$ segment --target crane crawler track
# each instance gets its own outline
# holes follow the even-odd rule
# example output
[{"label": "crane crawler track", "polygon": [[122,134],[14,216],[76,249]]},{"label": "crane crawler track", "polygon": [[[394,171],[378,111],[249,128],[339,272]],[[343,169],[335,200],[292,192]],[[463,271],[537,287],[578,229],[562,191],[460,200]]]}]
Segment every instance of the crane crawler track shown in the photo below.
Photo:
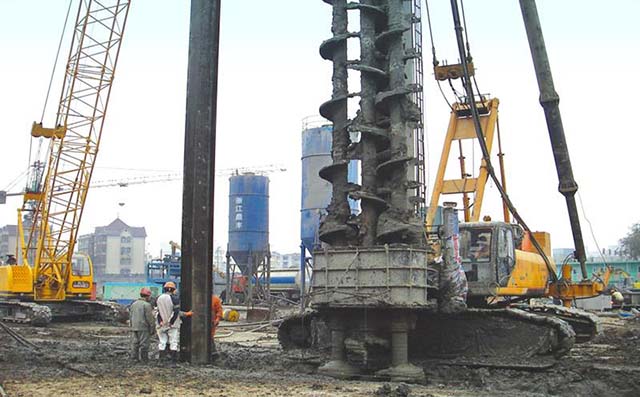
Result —
[{"label": "crane crawler track", "polygon": [[125,306],[113,302],[82,300],[69,300],[61,302],[51,302],[43,303],[25,302],[10,300],[2,300],[0,303],[0,321],[27,324],[35,326],[45,326],[54,321],[64,321],[89,320],[112,322],[125,322],[128,318],[128,312]]},{"label": "crane crawler track", "polygon": [[[418,311],[415,326],[409,335],[409,350],[411,358],[415,360],[437,359],[466,360],[489,362],[509,361],[514,357],[523,358],[544,357],[552,359],[566,354],[573,346],[576,340],[576,334],[570,324],[561,318],[553,316],[551,312],[541,313],[514,308],[504,309],[470,309],[457,313],[446,314],[429,311]],[[300,349],[326,351],[331,344],[329,329],[321,313],[313,310],[286,318],[279,327],[278,338],[283,349]],[[353,359],[357,357],[368,357],[369,362],[384,363],[389,357],[390,353],[382,340],[389,336],[383,333],[373,338],[369,336],[362,338],[358,328],[352,328],[348,333],[347,355]],[[351,362],[360,366],[371,365],[366,363]]]},{"label": "crane crawler track", "polygon": [[525,305],[522,309],[538,315],[551,316],[562,320],[570,324],[576,334],[576,343],[583,343],[591,340],[602,333],[602,325],[597,315],[575,308],[567,308],[562,306],[552,305]]},{"label": "crane crawler track", "polygon": [[36,326],[45,326],[52,321],[52,310],[47,306],[41,304],[30,302],[23,302],[11,300],[0,300],[0,321],[26,324],[30,324]]}]

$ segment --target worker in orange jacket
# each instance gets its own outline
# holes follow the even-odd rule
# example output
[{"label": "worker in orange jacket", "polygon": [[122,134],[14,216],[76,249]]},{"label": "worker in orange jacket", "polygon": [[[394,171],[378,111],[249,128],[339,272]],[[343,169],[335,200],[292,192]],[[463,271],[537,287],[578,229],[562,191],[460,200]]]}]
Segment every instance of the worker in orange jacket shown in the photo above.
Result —
[{"label": "worker in orange jacket", "polygon": [[211,330],[212,348],[214,352],[216,351],[214,338],[217,327],[219,323],[223,316],[223,311],[222,302],[220,298],[216,295],[212,295],[211,318],[212,323]]}]

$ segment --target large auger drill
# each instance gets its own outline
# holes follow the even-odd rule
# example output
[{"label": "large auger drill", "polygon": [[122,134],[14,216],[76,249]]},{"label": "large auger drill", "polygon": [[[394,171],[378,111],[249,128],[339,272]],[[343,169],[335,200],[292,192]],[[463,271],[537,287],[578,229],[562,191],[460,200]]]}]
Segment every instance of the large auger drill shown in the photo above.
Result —
[{"label": "large auger drill", "polygon": [[[349,377],[362,371],[375,370],[396,379],[420,379],[423,371],[409,364],[407,352],[408,334],[414,320],[415,310],[427,307],[427,275],[424,230],[408,191],[416,190],[417,182],[408,178],[415,173],[412,131],[420,120],[420,110],[410,98],[417,86],[407,79],[407,62],[421,55],[409,46],[406,39],[414,21],[409,2],[402,0],[363,0],[358,3],[349,3],[345,0],[325,1],[333,6],[332,37],[321,45],[320,52],[322,57],[333,62],[333,97],[321,106],[320,114],[333,122],[332,157],[333,163],[320,171],[320,176],[331,182],[333,195],[326,217],[320,226],[319,235],[326,248],[315,253],[313,305],[329,325],[331,336],[331,361],[319,370],[332,376]],[[347,182],[347,168],[349,160],[360,160],[361,184],[357,185]],[[348,91],[348,69],[360,72],[361,92],[354,94]],[[360,60],[349,60],[347,56],[347,40],[358,37],[360,44]],[[348,18],[351,13],[359,13],[361,31],[357,33],[348,32]],[[354,119],[349,119],[348,98],[360,96],[360,106]],[[350,214],[348,198],[360,200],[361,213],[355,217]],[[372,351],[390,351],[392,358],[388,363],[389,354],[375,355]],[[363,357],[349,357],[355,351]],[[357,143],[349,138],[360,137]]]},{"label": "large auger drill", "polygon": [[[567,353],[575,343],[588,341],[600,332],[596,316],[571,308],[543,304],[527,305],[527,299],[553,297],[569,304],[575,298],[598,296],[606,287],[609,271],[600,278],[571,282],[571,265],[562,266],[562,279],[557,278],[556,269],[544,260],[550,253],[550,243],[543,249],[534,249],[531,238],[549,240],[546,233],[525,234],[523,226],[506,222],[467,222],[459,224],[455,207],[444,202],[441,221],[430,225],[428,239],[409,191],[421,189],[413,153],[419,153],[412,134],[421,117],[420,100],[412,101],[421,87],[419,76],[412,74],[411,62],[420,61],[421,48],[413,48],[414,38],[406,32],[419,30],[418,0],[365,0],[355,3],[344,0],[323,0],[333,6],[333,37],[320,46],[321,57],[333,61],[333,97],[320,107],[321,114],[333,122],[333,163],[320,171],[320,176],[332,183],[333,196],[318,235],[325,245],[315,251],[311,296],[312,310],[284,320],[277,335],[284,348],[311,348],[330,353],[330,360],[318,371],[331,376],[349,378],[361,375],[398,381],[423,381],[424,370],[411,364],[434,358],[488,363],[531,360],[532,365]],[[476,98],[470,86],[457,2],[451,2],[462,65],[451,65],[463,69],[467,88],[466,103]],[[473,123],[478,141],[485,141],[478,113],[464,111],[465,104],[455,104],[451,119]],[[534,49],[543,49],[539,26],[531,22],[532,2],[522,0],[527,31],[538,35]],[[347,182],[347,165],[351,160],[360,160],[361,185]],[[360,93],[348,92],[348,69],[361,73]],[[360,60],[348,60],[347,41],[352,38],[360,39]],[[347,30],[349,13],[359,13],[361,31],[353,34]],[[353,119],[349,119],[348,98],[360,96],[360,106]],[[361,214],[352,217],[347,199],[360,200]],[[489,164],[489,154],[483,152],[483,160]],[[559,119],[556,96],[554,109]],[[566,144],[562,153],[568,159]]]}]

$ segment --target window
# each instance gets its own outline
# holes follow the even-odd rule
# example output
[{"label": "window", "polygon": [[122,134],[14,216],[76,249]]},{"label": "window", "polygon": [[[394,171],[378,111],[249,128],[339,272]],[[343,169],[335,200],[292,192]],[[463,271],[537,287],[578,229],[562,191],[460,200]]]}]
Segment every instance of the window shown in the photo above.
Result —
[{"label": "window", "polygon": [[235,218],[236,221],[242,221],[243,219],[243,214],[241,213],[236,213]]},{"label": "window", "polygon": [[121,243],[131,243],[131,237],[129,236],[122,236],[121,239]]},{"label": "window", "polygon": [[72,260],[72,275],[77,276],[87,276],[91,274],[89,263],[86,257],[80,256],[74,256]]},{"label": "window", "polygon": [[491,238],[492,236],[491,229],[487,228],[475,228],[471,229],[460,230],[460,255],[463,261],[482,262],[489,262],[491,259]]},{"label": "window", "polygon": [[236,228],[238,229],[242,228],[242,223],[243,222],[239,221],[237,222],[236,223]]},{"label": "window", "polygon": [[243,200],[242,197],[236,197],[235,199],[235,203],[238,204],[242,204]]},{"label": "window", "polygon": [[498,256],[501,258],[513,258],[514,246],[512,231],[509,229],[499,229],[498,252]]},{"label": "window", "polygon": [[130,255],[131,253],[131,247],[121,247],[120,251],[121,255]]},{"label": "window", "polygon": [[243,206],[240,204],[235,206],[235,211],[238,212],[242,212],[243,210]]}]

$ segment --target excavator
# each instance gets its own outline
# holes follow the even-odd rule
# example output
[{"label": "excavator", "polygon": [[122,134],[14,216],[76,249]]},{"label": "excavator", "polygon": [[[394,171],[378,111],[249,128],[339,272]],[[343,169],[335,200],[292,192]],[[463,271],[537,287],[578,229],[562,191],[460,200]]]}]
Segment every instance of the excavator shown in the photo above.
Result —
[{"label": "excavator", "polygon": [[[366,319],[359,325],[338,324],[341,317],[331,314],[340,310],[339,303],[332,306],[321,301],[309,310],[284,320],[279,329],[278,337],[283,348],[331,349],[330,374],[349,376],[352,367],[369,374],[385,374],[377,369],[400,363],[399,367],[410,368],[406,357],[415,361],[439,358],[505,363],[511,361],[564,355],[577,343],[591,340],[601,332],[597,316],[571,307],[574,300],[597,296],[605,292],[611,273],[610,267],[589,278],[586,269],[586,259],[575,199],[577,185],[573,176],[559,110],[536,8],[533,0],[520,0],[521,7],[541,95],[540,101],[545,113],[559,181],[559,190],[566,200],[576,250],[574,256],[581,265],[582,281],[572,282],[572,267],[567,263],[557,266],[551,258],[551,241],[548,232],[532,232],[507,195],[502,148],[497,120],[499,100],[474,93],[473,64],[464,38],[457,0],[451,0],[460,60],[459,64],[441,65],[434,59],[434,77],[440,81],[461,80],[466,95],[451,106],[450,121],[424,224],[427,249],[430,253],[424,266],[435,274],[430,281],[429,293],[436,297],[437,305],[414,310],[408,337],[398,353],[392,349],[398,330]],[[489,177],[500,193],[503,204],[504,221],[494,221],[487,217],[480,219],[485,190]],[[472,141],[480,147],[483,157],[476,178],[467,173],[462,141]],[[451,149],[457,145],[460,151],[460,178],[445,179]],[[444,208],[439,206],[442,195],[462,194],[464,221],[459,224],[456,203],[444,202]],[[498,135],[500,178],[494,170],[490,156],[496,131]],[[321,294],[345,287],[337,284],[314,293]],[[362,316],[373,318],[371,307],[361,307]],[[394,322],[393,309],[388,309],[387,321]],[[342,346],[335,346],[336,334],[344,341]]]},{"label": "excavator", "polygon": [[122,314],[119,307],[108,302],[95,301],[92,263],[88,257],[74,253],[76,242],[94,166],[98,152],[121,44],[131,0],[109,0],[105,1],[80,1],[78,8],[54,127],[44,127],[42,121],[33,123],[31,134],[38,159],[44,142],[49,144],[44,156],[46,161],[35,161],[23,198],[22,208],[18,210],[18,241],[17,264],[0,266],[0,320],[45,325],[55,318],[83,318],[116,319]]}]

